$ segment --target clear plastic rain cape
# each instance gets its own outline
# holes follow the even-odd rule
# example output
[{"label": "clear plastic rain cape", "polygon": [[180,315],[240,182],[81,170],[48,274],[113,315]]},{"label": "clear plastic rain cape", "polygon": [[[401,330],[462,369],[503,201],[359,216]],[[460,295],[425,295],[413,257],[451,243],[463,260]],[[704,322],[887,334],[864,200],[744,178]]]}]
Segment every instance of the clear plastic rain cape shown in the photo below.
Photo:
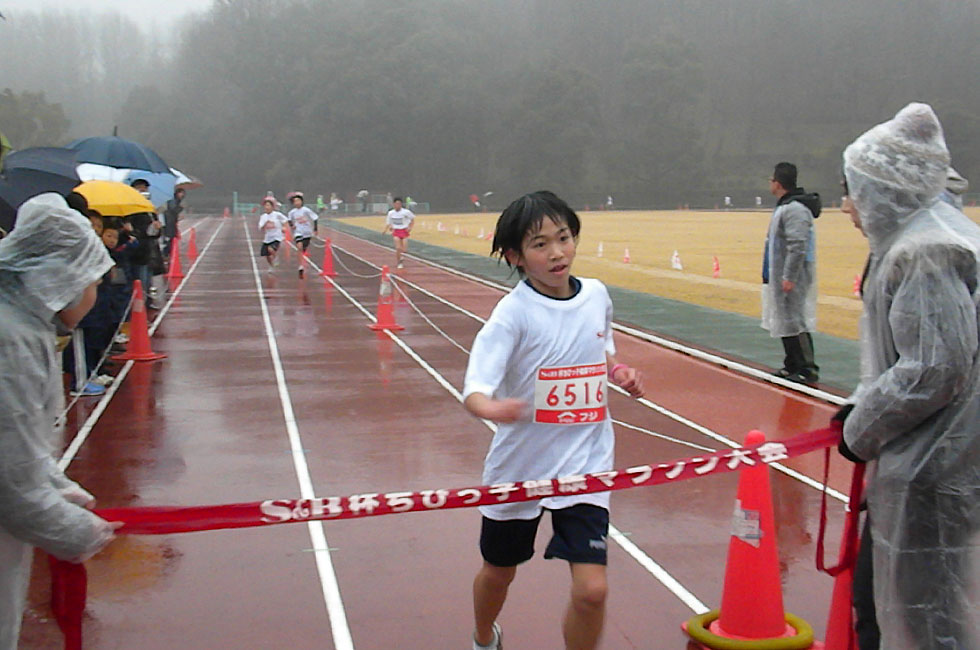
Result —
[{"label": "clear plastic rain cape", "polygon": [[60,558],[78,560],[101,548],[113,533],[105,521],[83,508],[93,497],[64,475],[53,459],[54,446],[60,439],[54,425],[63,403],[60,357],[55,352],[55,313],[78,300],[84,289],[111,268],[112,261],[87,219],[69,208],[61,196],[46,194],[30,200],[20,207],[16,226],[9,237],[0,241],[0,452],[0,649],[16,648],[30,567],[32,545],[39,547]]},{"label": "clear plastic rain cape", "polygon": [[851,399],[856,406],[845,421],[844,438],[853,452],[877,465],[867,488],[872,529],[876,612],[882,631],[882,649],[980,648],[980,360],[978,356],[978,259],[980,228],[952,206],[937,199],[944,186],[949,157],[936,115],[925,104],[911,104],[888,122],[878,125],[857,139],[844,152],[844,173],[872,253],[865,282],[862,324],[862,382]]}]

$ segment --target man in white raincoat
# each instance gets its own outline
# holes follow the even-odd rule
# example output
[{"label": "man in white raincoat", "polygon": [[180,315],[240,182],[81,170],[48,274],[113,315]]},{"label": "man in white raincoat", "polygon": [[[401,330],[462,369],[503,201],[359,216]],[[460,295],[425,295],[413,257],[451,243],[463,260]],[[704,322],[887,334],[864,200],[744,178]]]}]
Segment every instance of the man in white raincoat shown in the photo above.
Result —
[{"label": "man in white raincoat", "polygon": [[844,150],[844,168],[848,197],[843,206],[869,240],[870,256],[863,286],[862,347],[862,379],[844,421],[843,453],[853,460],[876,461],[868,486],[868,508],[873,546],[874,600],[883,649],[980,649],[980,392],[978,260],[980,228],[952,206],[937,199],[944,188],[949,158],[941,126],[928,104],[909,104],[892,119],[869,130]]},{"label": "man in white raincoat", "polygon": [[56,320],[70,330],[92,306],[99,279],[114,264],[89,221],[68,206],[58,194],[43,194],[24,203],[19,210],[15,228],[0,244],[0,389],[0,650],[16,649],[34,545],[64,560],[83,561],[103,548],[113,537],[115,526],[85,509],[94,503],[94,497],[64,475],[53,459],[54,446],[59,440],[54,424],[64,401],[59,357],[55,349]]},{"label": "man in white raincoat", "polygon": [[814,360],[814,350],[811,332],[815,330],[817,293],[814,219],[820,215],[821,208],[820,197],[797,186],[797,167],[789,162],[780,162],[775,167],[770,180],[770,192],[777,197],[777,205],[771,217],[763,257],[762,327],[768,330],[772,337],[781,339],[785,353],[784,366],[773,374],[799,383],[815,383],[819,378],[819,368]]}]

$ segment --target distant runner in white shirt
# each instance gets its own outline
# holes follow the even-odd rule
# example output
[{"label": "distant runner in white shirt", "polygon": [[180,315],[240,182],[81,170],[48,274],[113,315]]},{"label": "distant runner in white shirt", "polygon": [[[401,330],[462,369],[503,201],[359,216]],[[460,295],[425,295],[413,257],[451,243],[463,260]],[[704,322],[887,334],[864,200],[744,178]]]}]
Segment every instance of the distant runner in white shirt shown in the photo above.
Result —
[{"label": "distant runner in white shirt", "polygon": [[295,192],[290,199],[293,206],[288,215],[289,221],[293,228],[294,239],[299,255],[299,264],[298,273],[300,278],[304,278],[304,268],[306,253],[313,235],[317,229],[317,223],[318,215],[313,211],[304,205],[303,193]]},{"label": "distant runner in white shirt", "polygon": [[[473,343],[464,383],[464,407],[474,415],[499,424],[484,463],[483,484],[496,484],[571,476],[613,469],[614,436],[607,403],[609,381],[638,398],[644,393],[639,372],[616,360],[612,329],[612,304],[604,285],[599,280],[574,278],[570,273],[581,224],[573,209],[551,192],[534,192],[514,201],[498,218],[491,253],[500,256],[526,278],[500,300]],[[480,508],[483,516],[480,547],[484,562],[474,581],[475,648],[500,648],[500,628],[496,621],[518,566],[533,556],[535,535],[543,509],[550,510],[555,533],[543,556],[569,561],[572,575],[571,601],[564,619],[564,637],[569,648],[595,648],[601,633],[607,589],[606,575],[609,492],[547,497],[541,501],[515,502]]]},{"label": "distant runner in white shirt", "polygon": [[275,259],[280,245],[284,237],[283,226],[287,221],[287,217],[280,212],[274,210],[274,199],[265,198],[263,202],[263,213],[260,217],[258,227],[263,234],[263,241],[260,255],[266,257],[269,267],[268,272],[272,274],[275,264]]},{"label": "distant runner in white shirt", "polygon": [[394,207],[387,213],[385,229],[382,234],[386,234],[390,230],[393,236],[396,256],[395,263],[397,269],[404,268],[402,257],[407,249],[407,243],[415,218],[414,213],[407,209],[403,208],[403,203],[401,197],[395,197],[392,203]]}]

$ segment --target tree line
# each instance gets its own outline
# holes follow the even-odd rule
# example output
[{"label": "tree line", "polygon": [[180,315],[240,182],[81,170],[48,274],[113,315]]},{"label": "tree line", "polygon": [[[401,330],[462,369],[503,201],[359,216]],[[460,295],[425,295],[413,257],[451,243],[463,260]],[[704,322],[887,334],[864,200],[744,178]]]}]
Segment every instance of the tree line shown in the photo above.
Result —
[{"label": "tree line", "polygon": [[[202,178],[213,195],[300,189],[349,197],[360,188],[409,194],[442,210],[466,207],[468,195],[492,191],[501,201],[525,191],[548,187],[578,204],[599,203],[612,194],[617,205],[639,207],[710,206],[730,195],[742,207],[764,193],[773,163],[787,159],[800,165],[802,183],[834,199],[838,193],[841,149],[858,134],[913,100],[931,102],[943,121],[956,167],[980,185],[980,88],[976,83],[980,1],[925,0],[899,7],[886,0],[744,0],[724,4],[709,0],[618,0],[614,2],[551,0],[296,0],[216,0],[207,12],[188,18],[157,41],[142,35],[139,26],[117,15],[95,16],[49,12],[23,19],[29,26],[1,24],[0,54],[15,71],[0,82],[16,97],[43,92],[50,104],[59,103],[72,126],[43,128],[52,145],[83,135],[118,133],[150,145],[176,166]],[[39,139],[12,125],[4,95],[0,97],[0,129],[19,147]]]}]

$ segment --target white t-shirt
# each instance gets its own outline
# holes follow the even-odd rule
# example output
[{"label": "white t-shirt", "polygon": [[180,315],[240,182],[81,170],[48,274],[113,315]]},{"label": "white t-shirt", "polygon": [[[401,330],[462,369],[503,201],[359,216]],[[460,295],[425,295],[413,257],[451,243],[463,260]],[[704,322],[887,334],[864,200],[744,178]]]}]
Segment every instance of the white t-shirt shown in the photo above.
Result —
[{"label": "white t-shirt", "polygon": [[[563,477],[613,469],[614,432],[607,409],[606,354],[615,354],[611,325],[613,308],[606,287],[596,279],[582,279],[580,292],[566,301],[543,296],[523,281],[501,299],[474,341],[464,383],[464,398],[476,391],[495,399],[512,398],[522,399],[530,406],[521,421],[499,425],[484,463],[483,484]],[[558,509],[581,503],[594,504],[608,509],[609,492],[552,497],[541,500],[480,507],[482,515],[492,519],[533,519],[543,508]]]},{"label": "white t-shirt", "polygon": [[386,225],[390,225],[392,229],[407,229],[415,218],[414,213],[407,209],[403,208],[399,210],[389,210],[386,219]]},{"label": "white t-shirt", "polygon": [[288,215],[290,223],[294,225],[294,237],[297,239],[303,239],[312,237],[314,232],[313,224],[318,219],[318,215],[305,205],[301,207],[291,209]]},{"label": "white t-shirt", "polygon": [[263,213],[260,217],[258,227],[264,234],[263,243],[270,243],[276,241],[281,242],[284,238],[282,226],[287,222],[285,215],[277,211],[273,211],[269,213]]}]

